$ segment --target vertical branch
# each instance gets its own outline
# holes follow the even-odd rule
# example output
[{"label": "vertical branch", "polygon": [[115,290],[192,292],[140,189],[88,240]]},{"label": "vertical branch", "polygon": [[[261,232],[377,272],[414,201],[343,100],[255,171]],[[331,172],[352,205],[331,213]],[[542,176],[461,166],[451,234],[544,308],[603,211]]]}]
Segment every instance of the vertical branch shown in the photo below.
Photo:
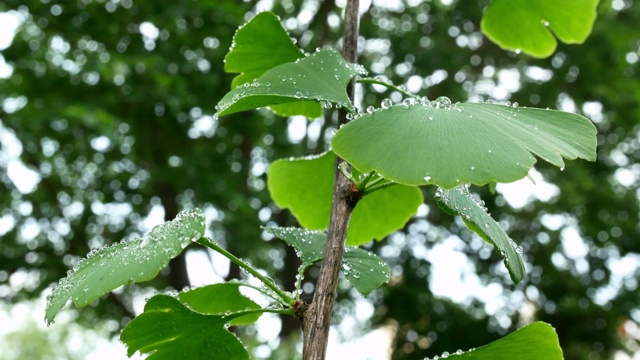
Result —
[{"label": "vertical branch", "polygon": [[[304,322],[303,326],[304,338],[303,360],[323,360],[325,356],[332,312],[336,296],[337,283],[342,261],[347,228],[354,204],[348,204],[347,197],[351,190],[351,182],[340,172],[339,165],[345,161],[336,156],[336,161],[334,171],[334,183],[331,216],[326,245],[314,296],[311,304],[304,314]],[[358,19],[359,0],[348,0],[345,11],[345,23],[342,54],[347,61],[355,63],[357,59]],[[346,113],[342,110],[339,115],[339,125],[346,123]],[[354,99],[353,80],[348,89],[350,100]]]}]

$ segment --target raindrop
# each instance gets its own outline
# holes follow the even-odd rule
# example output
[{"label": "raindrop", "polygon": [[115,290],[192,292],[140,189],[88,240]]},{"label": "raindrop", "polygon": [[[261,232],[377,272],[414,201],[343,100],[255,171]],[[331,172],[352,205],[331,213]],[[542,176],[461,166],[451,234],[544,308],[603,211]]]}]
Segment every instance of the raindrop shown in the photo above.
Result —
[{"label": "raindrop", "polygon": [[438,108],[448,108],[452,103],[450,99],[448,97],[444,96],[439,96],[435,101],[435,107]]},{"label": "raindrop", "polygon": [[324,108],[327,109],[331,109],[333,107],[332,103],[328,102],[325,102],[323,105]]},{"label": "raindrop", "polygon": [[382,108],[386,109],[392,106],[393,104],[391,100],[391,99],[386,98],[382,100],[381,105]]},{"label": "raindrop", "polygon": [[405,107],[407,107],[415,105],[415,99],[413,98],[407,98],[402,101],[404,102],[402,102]]},{"label": "raindrop", "polygon": [[513,108],[518,108],[519,105],[518,102],[514,102],[512,105]]},{"label": "raindrop", "polygon": [[429,175],[426,175],[424,178],[424,180],[428,182],[429,181],[433,178]]},{"label": "raindrop", "polygon": [[368,114],[372,114],[375,110],[376,109],[372,106],[368,106],[366,109],[366,111]]},{"label": "raindrop", "polygon": [[457,355],[462,355],[463,353],[464,352],[460,349],[459,349],[454,353]]}]

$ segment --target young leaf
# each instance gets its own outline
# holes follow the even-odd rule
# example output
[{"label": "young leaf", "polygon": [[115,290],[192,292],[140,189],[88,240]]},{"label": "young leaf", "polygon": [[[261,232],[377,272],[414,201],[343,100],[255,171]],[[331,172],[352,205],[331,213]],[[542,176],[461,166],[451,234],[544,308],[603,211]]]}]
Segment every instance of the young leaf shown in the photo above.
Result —
[{"label": "young leaf", "polygon": [[558,337],[553,327],[546,323],[540,322],[535,322],[485,346],[464,352],[459,350],[448,355],[447,358],[453,360],[529,360],[534,359],[559,360],[563,360],[563,353],[560,347]]},{"label": "young leaf", "polygon": [[219,359],[242,360],[249,359],[248,352],[236,336],[225,329],[225,325],[240,315],[232,314],[227,316],[221,315],[208,315],[195,312],[186,307],[176,298],[166,295],[156,295],[147,302],[143,313],[131,321],[122,332],[120,340],[128,346],[128,356],[132,356],[137,350],[143,353],[152,353],[146,358],[150,360],[197,359],[211,359],[213,355]]},{"label": "young leaf", "polygon": [[[390,276],[390,267],[379,257],[372,253],[362,249],[354,247],[345,247],[345,251],[342,263],[342,270],[345,276],[350,282],[362,295],[366,295],[388,281]],[[267,227],[264,230],[293,246],[303,262],[304,267],[321,260],[326,240],[326,234],[319,231],[313,231],[297,228],[289,228]]]},{"label": "young leaf", "polygon": [[[323,230],[329,225],[333,187],[335,154],[331,152],[326,152],[318,156],[278,160],[271,164],[268,171],[268,188],[272,198],[277,205],[282,208],[289,208],[302,226],[309,229],[318,230]],[[356,206],[352,214],[346,240],[348,245],[360,245],[375,239],[381,240],[388,235],[404,226],[409,219],[415,214],[419,205],[423,203],[423,197],[421,191],[415,187],[400,185],[396,185],[376,191],[363,197]]]},{"label": "young leaf", "polygon": [[424,202],[424,198],[420,189],[412,186],[399,185],[396,185],[368,194],[359,201],[354,210],[350,219],[346,241],[346,245],[356,246],[364,244],[372,240],[382,240],[387,236],[403,227],[417,211],[418,207]]},{"label": "young leaf", "polygon": [[593,161],[596,157],[596,129],[589,120],[579,115],[560,111],[476,103],[453,104],[446,98],[423,104],[419,103],[407,106],[401,105],[366,114],[342,127],[335,135],[332,141],[333,151],[363,172],[376,171],[389,180],[408,185],[434,184],[446,188],[452,188],[465,182],[481,185],[491,182],[511,182],[524,177],[536,162],[535,155],[559,167],[564,167],[563,157],[570,159],[581,158]]},{"label": "young leaf", "polygon": [[353,107],[346,91],[346,86],[354,76],[366,73],[360,66],[348,63],[339,53],[331,49],[325,49],[291,63],[282,64],[270,69],[251,83],[247,83],[232,90],[223,97],[216,107],[216,116],[221,116],[252,109],[280,104],[311,100],[329,102],[353,111]]},{"label": "young leaf", "polygon": [[[286,63],[292,62],[304,57],[303,52],[294,44],[276,16],[270,12],[261,12],[244,25],[238,29],[233,39],[232,48],[225,58],[225,71],[232,73],[241,73],[232,80],[232,88],[251,82],[273,67]],[[271,106],[272,110],[281,116],[303,115],[309,118],[315,118],[321,116],[322,112],[321,104],[317,102],[305,101]]]},{"label": "young leaf", "polygon": [[274,202],[281,208],[290,210],[303,227],[314,230],[322,230],[328,227],[332,200],[335,155],[331,152],[326,152],[321,155],[298,158],[280,159],[273,162],[268,168],[267,181],[267,187]]},{"label": "young leaf", "polygon": [[475,232],[486,241],[494,246],[504,259],[504,263],[508,270],[512,281],[516,284],[520,282],[525,274],[525,269],[523,260],[521,256],[522,249],[513,242],[495,220],[487,213],[481,200],[477,200],[468,192],[468,186],[464,185],[448,191],[438,187],[435,198],[438,204],[443,210],[452,215],[460,215],[467,226],[470,230]]},{"label": "young leaf", "polygon": [[298,256],[302,261],[304,265],[308,266],[321,260],[323,255],[324,247],[326,240],[326,235],[322,232],[290,227],[265,227],[264,230],[274,236],[284,241],[295,249]]},{"label": "young leaf", "polygon": [[205,230],[205,219],[201,209],[182,211],[174,220],[157,226],[147,235],[142,238],[118,243],[91,253],[74,268],[66,277],[62,279],[47,299],[45,319],[48,323],[52,322],[59,311],[70,298],[77,307],[86,306],[94,300],[122,285],[151,280],[168,264],[169,260],[181,253],[188,245],[202,237]]},{"label": "young leaf", "polygon": [[225,57],[224,70],[229,73],[242,73],[234,79],[233,87],[252,81],[268,70],[284,63],[293,62],[298,59],[304,57],[304,53],[293,43],[287,32],[282,26],[276,15],[270,12],[261,12],[239,28],[234,36],[231,49]]},{"label": "young leaf", "polygon": [[541,58],[550,56],[555,50],[557,45],[554,34],[564,43],[573,44],[584,42],[590,33],[597,14],[596,8],[599,0],[492,0],[489,5],[481,21],[481,27],[486,36],[505,50],[519,50],[532,56]]},{"label": "young leaf", "polygon": [[372,291],[388,281],[390,277],[390,266],[379,257],[368,251],[354,247],[346,247],[342,263],[342,270],[345,276],[350,282],[361,294],[366,296]]},{"label": "young leaf", "polygon": [[[228,311],[233,312],[260,308],[260,306],[250,299],[241,294],[239,288],[244,285],[240,283],[218,283],[188,290],[180,293],[177,298],[191,309],[202,314],[219,315],[223,315]],[[261,314],[257,313],[242,316],[230,321],[230,325],[247,325],[257,321]]]}]

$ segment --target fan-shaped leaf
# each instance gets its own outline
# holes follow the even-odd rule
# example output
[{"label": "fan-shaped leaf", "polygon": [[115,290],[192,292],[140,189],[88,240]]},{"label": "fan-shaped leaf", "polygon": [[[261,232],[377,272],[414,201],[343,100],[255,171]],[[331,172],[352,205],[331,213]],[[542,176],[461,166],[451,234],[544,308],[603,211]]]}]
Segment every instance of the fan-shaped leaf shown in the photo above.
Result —
[{"label": "fan-shaped leaf", "polygon": [[[460,350],[451,353],[447,355],[447,359],[456,360],[530,360],[534,359],[555,360],[562,360],[564,356],[560,347],[558,337],[553,327],[546,323],[540,322],[534,322],[498,340],[484,346],[471,350],[465,352]],[[439,356],[440,359],[446,356]]]},{"label": "fan-shaped leaf", "polygon": [[[350,282],[361,294],[366,295],[389,280],[390,272],[390,267],[381,258],[370,252],[356,247],[345,247],[345,251],[342,262],[342,271],[345,276]],[[264,230],[281,239],[295,248],[298,255],[303,261],[303,266],[307,266],[321,260],[322,258],[327,236],[324,232],[307,230],[298,228],[285,228],[269,227]]]},{"label": "fan-shaped leaf", "polygon": [[571,44],[584,42],[590,33],[597,15],[596,8],[599,0],[492,0],[481,22],[482,31],[493,41],[505,49],[512,50],[519,50],[536,57],[548,57],[555,51],[556,45],[554,34],[564,43]]},{"label": "fan-shaped leaf", "polygon": [[312,100],[330,102],[353,111],[353,107],[346,92],[346,86],[353,76],[366,73],[361,66],[349,63],[336,51],[329,49],[325,49],[291,63],[282,64],[270,69],[251,83],[246,83],[232,90],[226,94],[216,107],[216,116],[221,116],[247,110],[280,104]]},{"label": "fan-shaped leaf", "polygon": [[86,306],[94,300],[122,285],[151,280],[168,264],[169,260],[181,253],[191,242],[196,241],[204,235],[205,227],[205,219],[203,214],[199,209],[180,212],[175,220],[157,226],[147,235],[142,238],[118,243],[91,253],[82,261],[66,277],[62,279],[47,299],[45,319],[50,324],[56,315],[69,299],[78,307]]},{"label": "fan-shaped leaf", "polygon": [[[202,314],[221,315],[231,312],[242,311],[252,309],[258,309],[261,307],[250,299],[241,294],[239,290],[243,283],[220,283],[200,287],[181,292],[178,296],[178,300],[193,310]],[[255,313],[242,316],[230,321],[230,325],[247,325],[257,321],[262,313]]]},{"label": "fan-shaped leaf", "polygon": [[224,71],[231,73],[243,73],[236,78],[243,76],[239,81],[234,80],[236,86],[253,80],[268,70],[284,63],[293,62],[298,59],[304,57],[304,53],[293,43],[287,32],[282,26],[276,15],[270,12],[261,12],[239,28],[234,36],[232,46],[225,58]]},{"label": "fan-shaped leaf", "polygon": [[399,105],[364,115],[342,127],[333,138],[332,145],[334,152],[365,173],[374,170],[389,180],[408,185],[434,184],[447,188],[452,188],[463,183],[484,184],[491,182],[511,182],[524,177],[536,161],[533,154],[559,167],[565,166],[562,158],[595,160],[596,129],[589,120],[579,115],[560,111],[487,104],[471,103],[448,105],[446,99],[423,105],[419,103],[408,106]]},{"label": "fan-shaped leaf", "polygon": [[302,261],[303,265],[310,265],[321,260],[323,255],[324,247],[326,240],[326,234],[323,232],[291,227],[265,227],[264,230],[274,236],[284,241],[295,249],[298,256]]},{"label": "fan-shaped leaf", "polygon": [[493,245],[504,259],[504,263],[508,270],[512,280],[516,284],[521,281],[525,274],[525,269],[523,260],[521,256],[522,248],[516,245],[507,235],[504,231],[486,211],[484,204],[481,200],[477,200],[469,193],[467,184],[447,191],[440,187],[436,193],[436,200],[439,206],[449,214],[461,216],[468,228],[481,236],[484,240]]},{"label": "fan-shaped leaf", "polygon": [[[293,43],[287,32],[282,26],[276,15],[270,12],[261,12],[244,25],[238,29],[234,37],[232,48],[225,58],[225,71],[232,73],[241,72],[233,79],[232,88],[251,82],[273,67],[286,63],[293,62],[304,56],[303,52]],[[322,111],[320,103],[310,101],[300,102],[290,103],[272,106],[271,110],[281,116],[302,115],[311,118],[321,117]]]},{"label": "fan-shaped leaf", "polygon": [[[268,174],[268,188],[275,203],[282,208],[289,208],[302,226],[309,229],[323,230],[329,225],[334,178],[334,171],[335,153],[327,152],[317,156],[278,160],[270,166]],[[406,223],[416,212],[419,205],[423,203],[422,191],[415,187],[400,185],[395,185],[366,195],[358,202],[351,216],[346,240],[348,245],[360,245],[375,239],[380,240],[395,231],[403,227]]]},{"label": "fan-shaped leaf", "polygon": [[219,359],[242,360],[249,359],[248,353],[236,336],[225,329],[225,325],[241,315],[236,314],[224,315],[208,315],[195,312],[186,307],[176,298],[166,295],[156,295],[147,302],[143,313],[131,321],[122,332],[120,340],[128,346],[128,355],[132,356],[137,350],[143,353],[152,353],[146,358],[150,360],[199,359],[211,359],[213,355]]}]

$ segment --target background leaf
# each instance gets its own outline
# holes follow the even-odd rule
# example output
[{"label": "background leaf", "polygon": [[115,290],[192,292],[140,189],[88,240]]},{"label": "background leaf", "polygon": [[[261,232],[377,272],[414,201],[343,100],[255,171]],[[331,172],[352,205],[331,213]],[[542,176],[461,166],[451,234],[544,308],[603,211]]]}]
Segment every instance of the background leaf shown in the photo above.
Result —
[{"label": "background leaf", "polygon": [[[389,280],[390,272],[390,267],[386,262],[376,255],[368,251],[355,247],[345,247],[345,251],[341,269],[345,276],[351,283],[362,295],[366,295]],[[263,229],[284,241],[295,248],[298,255],[303,261],[303,266],[307,266],[321,260],[327,236],[324,232],[295,228],[268,227]]]},{"label": "background leaf", "polygon": [[[304,53],[293,43],[287,32],[282,26],[276,15],[270,12],[262,12],[254,17],[237,31],[233,39],[232,47],[225,59],[225,71],[232,73],[241,73],[232,80],[232,89],[246,83],[250,83],[268,70],[281,64],[292,62],[304,57]],[[317,102],[297,102],[271,106],[272,111],[283,117],[298,115],[314,118],[321,116],[322,112],[321,104]]]},{"label": "background leaf", "polygon": [[47,300],[45,319],[48,323],[52,322],[59,311],[70,298],[77,307],[86,306],[97,298],[122,285],[151,280],[168,264],[169,260],[181,253],[188,245],[202,237],[205,230],[205,219],[201,209],[182,211],[174,220],[157,226],[147,235],[140,239],[124,241],[91,253],[75,267],[73,271],[60,281]]},{"label": "background leaf", "polygon": [[330,102],[353,112],[353,108],[346,91],[346,86],[352,77],[366,73],[359,65],[349,64],[337,51],[330,49],[325,49],[291,63],[282,64],[270,69],[250,84],[248,83],[233,89],[222,98],[216,107],[216,116],[222,116],[242,111],[280,104],[310,100]]},{"label": "background leaf", "polygon": [[458,360],[530,360],[534,359],[555,360],[563,360],[563,353],[559,344],[558,337],[553,327],[546,323],[540,322],[535,322],[487,345],[463,353],[459,355],[454,352],[448,356],[449,359]]},{"label": "background leaf", "polygon": [[123,331],[120,340],[128,346],[128,356],[132,355],[137,351],[144,353],[152,353],[146,358],[150,360],[197,359],[210,359],[214,356],[220,359],[240,360],[249,359],[248,353],[236,336],[225,329],[225,324],[239,315],[233,314],[228,316],[218,315],[206,315],[194,312],[186,307],[176,298],[166,295],[156,295],[147,302],[143,313],[131,321]]},{"label": "background leaf", "polygon": [[[268,187],[272,198],[279,207],[290,209],[303,227],[314,230],[325,230],[329,224],[333,189],[335,153],[327,152],[317,156],[289,159],[280,159],[271,164],[268,171]],[[423,203],[423,197],[419,188],[401,185],[395,185],[390,187],[368,194],[359,201],[351,215],[346,243],[353,246],[360,245],[375,239],[380,240],[397,230],[403,227],[416,212],[419,205]]]},{"label": "background leaf", "polygon": [[511,182],[524,177],[536,162],[533,154],[559,167],[564,167],[563,157],[570,159],[581,158],[594,161],[596,156],[596,129],[589,120],[579,115],[560,111],[475,103],[470,103],[441,106],[441,102],[436,101],[427,105],[397,106],[364,115],[342,127],[333,138],[332,145],[334,152],[351,163],[363,172],[376,171],[389,180],[408,185],[435,184],[447,188],[452,188],[463,183],[484,184],[491,182]]},{"label": "background leaf", "polygon": [[599,0],[492,0],[489,5],[481,21],[481,29],[491,40],[507,50],[518,50],[536,57],[548,57],[556,50],[556,44],[554,33],[563,43],[572,44],[584,42],[590,33],[597,15],[596,8]]},{"label": "background leaf", "polygon": [[[219,283],[210,285],[204,286],[179,293],[178,297],[180,301],[194,311],[205,314],[216,315],[223,315],[228,311],[232,312],[253,309],[260,309],[261,307],[252,300],[243,295],[239,290],[242,283]],[[261,314],[258,313],[241,316],[231,321],[229,325],[247,325],[257,321]]]},{"label": "background leaf", "polygon": [[522,248],[518,247],[507,235],[497,222],[487,213],[484,204],[481,200],[477,200],[468,192],[468,186],[464,185],[450,190],[445,190],[440,187],[436,193],[436,200],[439,206],[449,214],[461,216],[468,228],[478,234],[486,241],[493,245],[504,259],[504,263],[508,270],[512,280],[516,284],[520,282],[525,274],[525,269],[523,260],[521,256]]}]

